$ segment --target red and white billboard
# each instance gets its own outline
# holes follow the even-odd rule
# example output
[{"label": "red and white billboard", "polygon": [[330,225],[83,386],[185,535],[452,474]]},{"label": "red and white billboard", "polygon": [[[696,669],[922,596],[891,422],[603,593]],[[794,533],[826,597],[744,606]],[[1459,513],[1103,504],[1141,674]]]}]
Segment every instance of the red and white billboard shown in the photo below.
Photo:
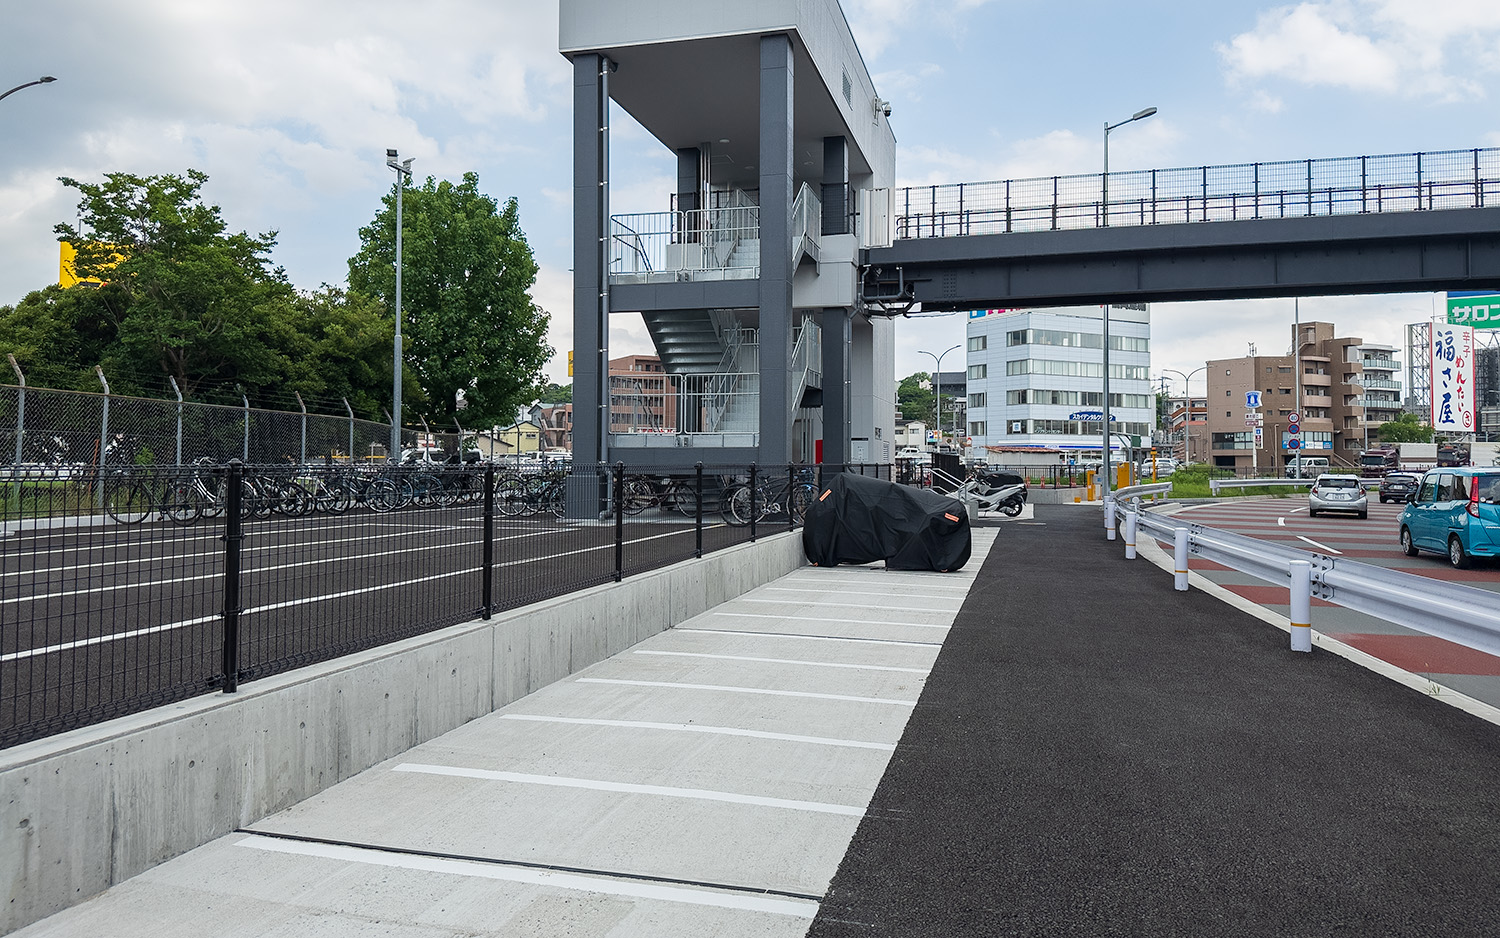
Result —
[{"label": "red and white billboard", "polygon": [[1455,433],[1475,433],[1477,407],[1474,388],[1474,331],[1472,327],[1433,323],[1430,342],[1432,386],[1431,424],[1435,431]]}]

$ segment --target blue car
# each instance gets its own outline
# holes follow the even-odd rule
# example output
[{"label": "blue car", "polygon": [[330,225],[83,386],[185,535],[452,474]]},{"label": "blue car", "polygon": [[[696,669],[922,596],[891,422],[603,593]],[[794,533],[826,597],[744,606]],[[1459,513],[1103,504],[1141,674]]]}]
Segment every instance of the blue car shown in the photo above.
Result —
[{"label": "blue car", "polygon": [[1500,557],[1500,468],[1448,467],[1428,471],[1422,476],[1416,496],[1405,508],[1399,519],[1401,548],[1407,556],[1415,556],[1422,550],[1445,554],[1455,568],[1468,568],[1473,557]]}]

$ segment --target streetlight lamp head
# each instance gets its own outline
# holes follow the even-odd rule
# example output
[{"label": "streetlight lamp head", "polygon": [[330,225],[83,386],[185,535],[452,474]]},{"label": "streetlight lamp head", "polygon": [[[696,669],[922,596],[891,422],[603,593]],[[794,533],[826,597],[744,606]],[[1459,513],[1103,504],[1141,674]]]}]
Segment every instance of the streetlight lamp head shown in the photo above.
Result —
[{"label": "streetlight lamp head", "polygon": [[1153,106],[1137,112],[1132,116],[1131,120],[1140,120],[1151,116],[1157,113],[1157,108]]},{"label": "streetlight lamp head", "polygon": [[399,155],[397,149],[386,149],[386,156],[389,161],[395,161]]},{"label": "streetlight lamp head", "polygon": [[53,82],[57,80],[54,76],[44,76],[39,79],[39,82],[44,83],[49,83]]}]

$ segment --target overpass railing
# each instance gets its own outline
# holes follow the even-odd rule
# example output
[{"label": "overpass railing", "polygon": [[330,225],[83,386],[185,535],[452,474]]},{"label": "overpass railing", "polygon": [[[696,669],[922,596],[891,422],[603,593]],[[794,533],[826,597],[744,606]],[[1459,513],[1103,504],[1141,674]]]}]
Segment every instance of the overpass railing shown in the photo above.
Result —
[{"label": "overpass railing", "polygon": [[1500,204],[1500,148],[1477,149],[1147,170],[1109,173],[1106,211],[1104,174],[1085,174],[896,189],[897,238],[913,238],[1271,218],[1302,217],[1473,208]]}]

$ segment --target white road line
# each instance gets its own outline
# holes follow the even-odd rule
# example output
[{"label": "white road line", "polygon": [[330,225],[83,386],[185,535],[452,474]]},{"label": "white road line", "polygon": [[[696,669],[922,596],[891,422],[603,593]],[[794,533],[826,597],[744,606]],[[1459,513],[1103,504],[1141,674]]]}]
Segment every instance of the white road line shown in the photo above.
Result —
[{"label": "white road line", "polygon": [[[896,596],[906,598],[927,598],[934,602],[957,602],[962,603],[964,597],[922,597],[910,591],[892,592],[885,592],[863,589],[858,592],[863,597],[888,596]],[[802,593],[825,595],[838,589],[803,589],[791,587],[766,586],[761,588],[762,593],[768,591]]]},{"label": "white road line", "polygon": [[916,706],[916,701],[882,698],[789,691],[733,686],[595,678],[580,678],[575,682],[614,685],[696,690],[790,697],[808,699],[818,699],[912,707]]},{"label": "white road line", "polygon": [[823,602],[792,600],[754,599],[742,598],[738,601],[752,603],[809,606],[831,606],[849,609],[865,608],[870,609],[880,609],[894,611],[938,612],[956,612],[959,610],[935,610],[925,607],[909,607],[893,606],[880,604],[872,605],[841,602]]},{"label": "white road line", "polygon": [[894,744],[748,730],[729,727],[637,721],[575,718],[520,714],[500,714],[501,719],[609,727],[657,730],[731,736],[828,746],[886,751],[894,751]]},{"label": "white road line", "polygon": [[[806,583],[825,583],[836,586],[858,586],[862,588],[871,585],[867,577],[863,580],[857,579],[835,579],[831,577],[815,577],[792,576],[785,578],[784,582]],[[945,586],[922,584],[921,589],[926,590],[938,590],[962,592],[967,593],[971,586]],[[880,585],[892,585],[887,582]]]},{"label": "white road line", "polygon": [[1327,553],[1341,556],[1342,552],[1327,546],[1301,535],[1297,535],[1297,538]]},{"label": "white road line", "polygon": [[545,786],[709,801],[857,817],[862,817],[866,811],[861,807],[750,795],[729,792],[616,782],[603,780],[531,774],[423,764],[402,763],[391,771]]},{"label": "white road line", "polygon": [[57,653],[119,640],[124,640],[178,629],[220,620],[222,616],[217,614],[108,635],[10,653],[0,656],[0,664],[47,654]]},{"label": "white road line", "polygon": [[678,633],[774,637],[792,640],[871,644],[929,648],[942,648],[941,642],[919,642],[820,635],[795,634],[741,630],[686,628],[678,627],[671,631]]},{"label": "white road line", "polygon": [[640,655],[686,657],[748,662],[780,664],[842,669],[909,673],[927,675],[931,669],[826,662],[703,653],[659,650],[637,650],[632,653]]},{"label": "white road line", "polygon": [[812,919],[818,910],[818,903],[810,900],[783,899],[702,888],[677,887],[652,882],[478,862],[430,857],[353,847],[292,841],[251,835],[236,842],[237,846],[284,854],[304,856],[383,867],[510,882],[527,885],[578,891],[636,899],[662,901]]},{"label": "white road line", "polygon": [[785,621],[811,621],[827,623],[866,625],[885,625],[903,627],[950,630],[952,626],[935,624],[904,622],[896,622],[867,619],[852,619],[812,618],[796,616],[726,612],[714,610],[711,615],[742,618],[771,619]]}]

